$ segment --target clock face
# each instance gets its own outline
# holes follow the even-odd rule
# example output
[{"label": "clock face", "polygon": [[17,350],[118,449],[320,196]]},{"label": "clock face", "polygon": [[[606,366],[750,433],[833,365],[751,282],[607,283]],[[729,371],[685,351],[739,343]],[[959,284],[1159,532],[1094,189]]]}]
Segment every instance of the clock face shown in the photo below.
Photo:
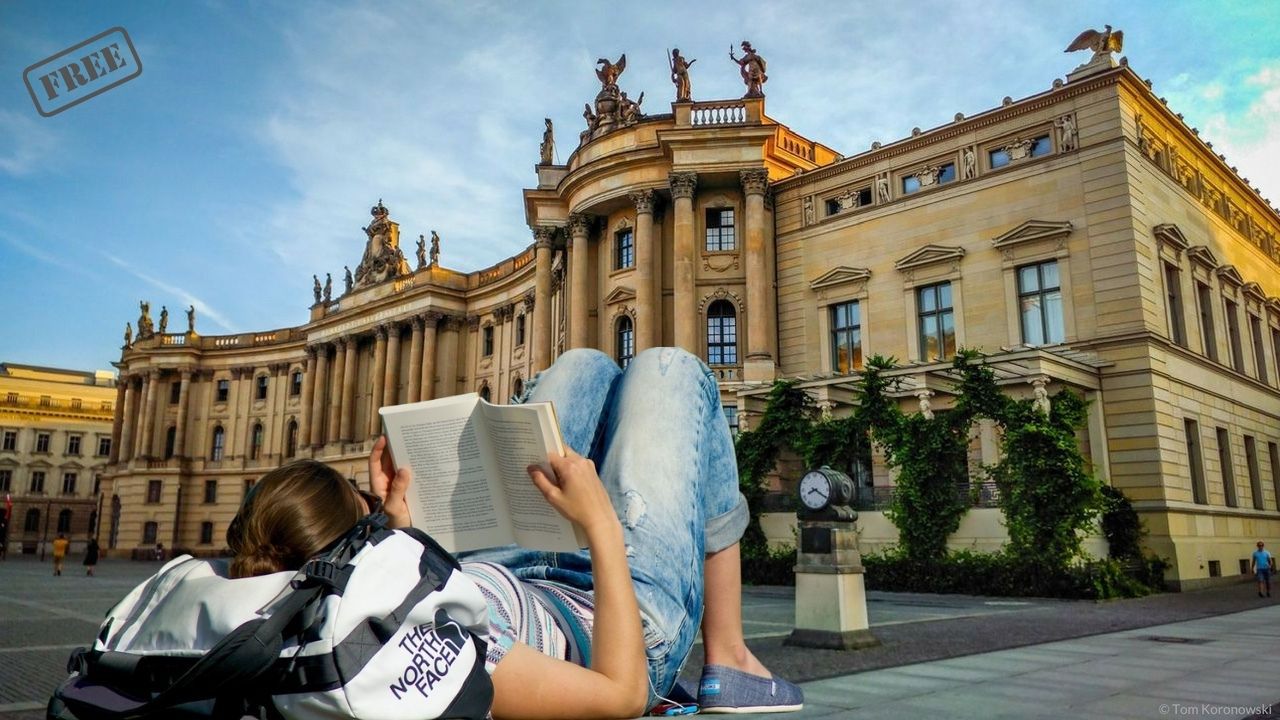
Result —
[{"label": "clock face", "polygon": [[832,489],[830,481],[825,474],[817,471],[813,471],[806,474],[800,481],[799,490],[800,499],[804,506],[812,510],[819,510],[827,506],[831,499]]}]

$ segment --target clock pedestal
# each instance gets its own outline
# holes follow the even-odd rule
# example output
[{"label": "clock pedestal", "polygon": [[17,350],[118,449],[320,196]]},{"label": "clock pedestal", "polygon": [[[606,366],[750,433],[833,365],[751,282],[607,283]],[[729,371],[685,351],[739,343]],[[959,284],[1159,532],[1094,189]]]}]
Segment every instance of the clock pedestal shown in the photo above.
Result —
[{"label": "clock pedestal", "polygon": [[855,514],[848,508],[839,508],[848,512],[832,513],[836,508],[828,508],[828,519],[807,519],[802,515],[799,521],[800,543],[796,567],[795,628],[784,643],[788,645],[829,649],[850,650],[879,645],[879,641],[870,633],[866,605],[864,575],[853,518]]}]

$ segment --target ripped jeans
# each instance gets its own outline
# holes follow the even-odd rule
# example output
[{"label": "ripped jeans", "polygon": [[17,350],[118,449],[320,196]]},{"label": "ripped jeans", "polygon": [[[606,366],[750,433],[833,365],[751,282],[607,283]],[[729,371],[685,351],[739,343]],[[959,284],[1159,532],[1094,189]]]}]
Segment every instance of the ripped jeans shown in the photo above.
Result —
[{"label": "ripped jeans", "polygon": [[[697,357],[677,348],[656,348],[640,352],[623,372],[610,357],[596,350],[575,349],[561,355],[552,367],[532,379],[521,401],[553,401],[565,442],[577,452],[593,460],[623,527],[628,562],[642,617],[651,685],[650,704],[671,690],[688,655],[703,615],[703,556],[737,544],[749,521],[745,498],[740,494],[734,447],[712,372]],[[459,561],[489,561],[509,568],[518,578],[551,580],[589,591],[593,586],[588,552],[549,553],[510,547],[459,554]]]}]

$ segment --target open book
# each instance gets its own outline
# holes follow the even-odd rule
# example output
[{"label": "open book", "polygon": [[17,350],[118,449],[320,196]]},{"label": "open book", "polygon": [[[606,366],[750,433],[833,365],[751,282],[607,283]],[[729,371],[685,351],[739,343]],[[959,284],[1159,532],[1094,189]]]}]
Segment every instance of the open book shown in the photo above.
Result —
[{"label": "open book", "polygon": [[575,551],[587,544],[579,529],[562,516],[548,503],[529,477],[526,466],[540,464],[549,477],[555,478],[546,458],[552,453],[563,455],[565,450],[552,404],[492,405],[472,393],[435,400],[381,408],[380,413],[395,464],[412,468],[414,478],[407,497],[413,526],[425,531],[450,552],[517,544],[526,548],[549,551]]}]

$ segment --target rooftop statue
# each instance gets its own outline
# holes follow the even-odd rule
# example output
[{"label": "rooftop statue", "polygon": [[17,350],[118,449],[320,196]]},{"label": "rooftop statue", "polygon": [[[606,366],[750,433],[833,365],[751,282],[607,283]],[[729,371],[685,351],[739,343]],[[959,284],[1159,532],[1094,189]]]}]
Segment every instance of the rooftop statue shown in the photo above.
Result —
[{"label": "rooftop statue", "polygon": [[624,52],[616,63],[612,63],[606,58],[600,58],[595,62],[599,66],[595,71],[598,78],[602,84],[602,88],[608,88],[612,86],[616,86],[618,77],[625,71],[626,65],[626,57]]},{"label": "rooftop statue", "polygon": [[735,57],[732,45],[728,56],[740,66],[740,73],[747,88],[744,98],[752,98],[765,97],[762,90],[763,84],[767,82],[766,67],[766,61],[755,51],[750,42],[745,40],[740,44],[744,54],[741,59]]},{"label": "rooftop statue", "polygon": [[427,258],[426,243],[424,235],[420,234],[417,243],[416,249],[417,269],[420,270],[427,266]]},{"label": "rooftop statue", "polygon": [[127,322],[126,327],[124,333],[124,348],[127,349],[131,347],[133,338],[133,333],[131,324]]},{"label": "rooftop statue", "polygon": [[541,144],[539,148],[541,165],[551,165],[554,161],[554,141],[552,120],[549,118],[544,118],[545,127]]},{"label": "rooftop statue", "polygon": [[319,304],[322,299],[322,286],[320,281],[317,276],[313,274],[313,287],[314,303]]},{"label": "rooftop statue", "polygon": [[[640,102],[632,101],[622,92],[617,84],[617,80],[626,68],[626,57],[624,53],[615,64],[604,57],[597,60],[596,74],[602,86],[595,99],[594,105],[589,103],[585,105],[583,116],[587,123],[587,130],[580,135],[580,143],[584,143],[594,138],[605,134],[621,126],[633,124],[643,117],[640,111]],[[550,132],[550,123],[548,119],[548,132]],[[544,138],[544,154],[546,151]]]},{"label": "rooftop statue", "polygon": [[162,310],[159,317],[159,326],[158,330],[159,334],[165,334],[167,330],[169,314],[167,310],[167,306],[162,306]]},{"label": "rooftop statue", "polygon": [[1068,53],[1083,50],[1092,50],[1094,54],[1089,62],[1093,62],[1104,57],[1109,57],[1112,52],[1121,52],[1123,43],[1123,31],[1112,31],[1112,27],[1108,24],[1103,32],[1090,29],[1083,32],[1063,51]]},{"label": "rooftop statue", "polygon": [[355,272],[354,280],[357,287],[363,287],[379,283],[410,272],[408,264],[398,244],[397,228],[389,219],[389,211],[380,200],[378,204],[370,209],[373,220],[369,226],[364,228],[368,239],[363,257]]},{"label": "rooftop statue", "polygon": [[186,311],[188,324],[188,333],[193,334],[195,333],[195,318],[196,312],[193,304],[192,303]]},{"label": "rooftop statue", "polygon": [[154,336],[154,326],[150,314],[150,304],[146,301],[140,301],[140,316],[138,320],[138,330],[137,337],[139,340],[148,338]]},{"label": "rooftop statue", "polygon": [[352,273],[349,266],[344,265],[344,295],[352,292],[354,285],[354,281]]},{"label": "rooftop statue", "polygon": [[439,264],[440,252],[440,238],[436,231],[432,229],[431,234],[431,245],[429,254],[430,264],[431,266],[435,266]]},{"label": "rooftop statue", "polygon": [[690,67],[697,59],[687,60],[680,53],[680,49],[676,48],[671,51],[669,59],[669,66],[671,70],[671,79],[676,88],[676,102],[691,102],[691,85],[688,71]]}]

